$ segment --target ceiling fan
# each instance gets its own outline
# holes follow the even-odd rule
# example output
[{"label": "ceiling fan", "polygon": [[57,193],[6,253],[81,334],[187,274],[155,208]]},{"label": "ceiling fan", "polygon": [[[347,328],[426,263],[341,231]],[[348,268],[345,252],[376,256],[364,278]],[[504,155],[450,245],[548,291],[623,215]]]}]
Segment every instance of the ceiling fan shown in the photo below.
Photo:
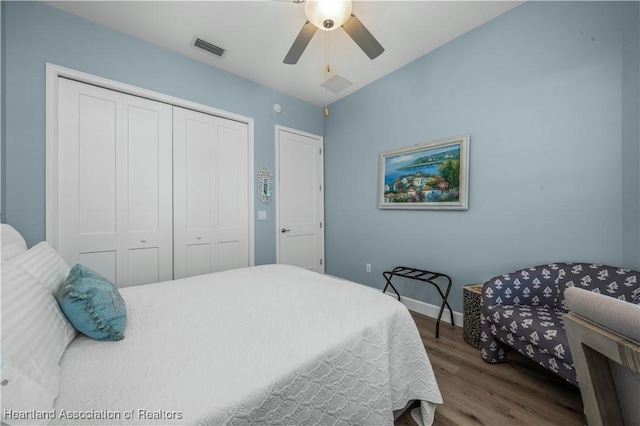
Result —
[{"label": "ceiling fan", "polygon": [[[305,6],[305,14],[307,19],[283,61],[286,64],[296,64],[317,30],[331,31],[341,26],[370,59],[374,59],[384,52],[384,49],[356,16],[352,12],[352,0],[307,0]],[[301,3],[305,0],[293,0],[294,3]]]}]

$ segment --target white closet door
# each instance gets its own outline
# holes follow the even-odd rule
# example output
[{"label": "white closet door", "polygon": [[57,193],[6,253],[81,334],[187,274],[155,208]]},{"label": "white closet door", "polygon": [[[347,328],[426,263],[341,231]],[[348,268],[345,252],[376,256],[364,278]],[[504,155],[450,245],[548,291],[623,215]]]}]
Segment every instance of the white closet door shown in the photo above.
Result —
[{"label": "white closet door", "polygon": [[81,263],[101,273],[120,287],[143,284],[172,279],[172,111],[169,105],[61,78],[58,83],[59,98],[58,111],[58,251],[69,264]]},{"label": "white closet door", "polygon": [[246,124],[181,108],[173,107],[174,207],[174,279],[248,266],[248,197],[248,130]]}]

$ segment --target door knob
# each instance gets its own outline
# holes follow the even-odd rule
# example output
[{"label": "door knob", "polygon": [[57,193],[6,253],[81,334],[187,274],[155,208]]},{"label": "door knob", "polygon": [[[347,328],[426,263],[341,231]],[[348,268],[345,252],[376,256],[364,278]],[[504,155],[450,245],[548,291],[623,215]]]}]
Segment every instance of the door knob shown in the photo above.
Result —
[{"label": "door knob", "polygon": [[145,238],[141,238],[141,240],[139,240],[143,243],[146,243],[147,241],[147,239]]},{"label": "door knob", "polygon": [[281,234],[282,233],[290,232],[290,230],[288,229],[282,228],[281,230]]}]

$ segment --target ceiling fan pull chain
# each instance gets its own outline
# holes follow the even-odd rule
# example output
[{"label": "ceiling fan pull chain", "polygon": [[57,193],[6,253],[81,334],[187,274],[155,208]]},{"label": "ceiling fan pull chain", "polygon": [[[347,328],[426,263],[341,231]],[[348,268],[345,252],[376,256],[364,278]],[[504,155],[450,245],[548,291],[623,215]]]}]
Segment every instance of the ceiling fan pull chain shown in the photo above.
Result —
[{"label": "ceiling fan pull chain", "polygon": [[329,38],[329,33],[325,31],[325,59],[326,67],[325,80],[329,79],[328,78],[328,73],[332,72],[331,71],[330,69],[329,48],[329,41],[328,36]]},{"label": "ceiling fan pull chain", "polygon": [[[329,54],[329,40],[328,42],[329,33],[325,31],[325,61],[326,65],[325,72],[325,81],[327,81],[329,76],[330,71]],[[324,105],[323,114],[326,118],[329,114],[329,111],[327,103],[327,88],[325,88],[324,93]]]}]

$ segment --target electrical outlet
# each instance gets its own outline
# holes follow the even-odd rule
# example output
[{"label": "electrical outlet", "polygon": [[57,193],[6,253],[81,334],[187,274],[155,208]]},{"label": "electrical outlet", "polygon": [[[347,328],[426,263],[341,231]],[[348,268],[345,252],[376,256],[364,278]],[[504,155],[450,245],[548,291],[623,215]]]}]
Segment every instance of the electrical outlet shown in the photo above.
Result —
[{"label": "electrical outlet", "polygon": [[371,264],[367,263],[365,266],[366,271],[367,273],[371,273]]}]

